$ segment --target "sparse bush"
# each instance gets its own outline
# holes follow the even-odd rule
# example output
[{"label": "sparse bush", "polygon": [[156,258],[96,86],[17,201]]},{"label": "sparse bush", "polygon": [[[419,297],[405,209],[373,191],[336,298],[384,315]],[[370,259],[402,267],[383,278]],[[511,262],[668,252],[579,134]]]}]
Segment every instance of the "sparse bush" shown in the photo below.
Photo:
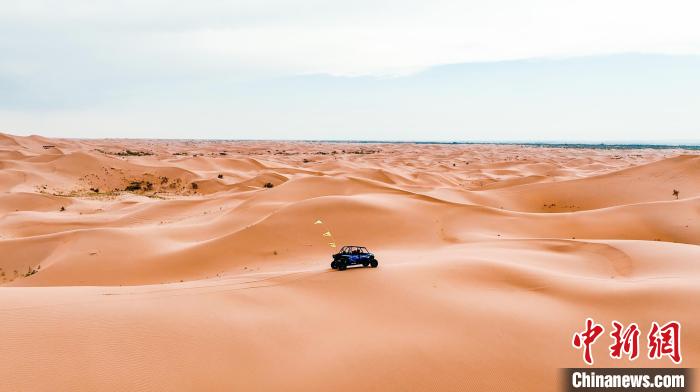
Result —
[{"label": "sparse bush", "polygon": [[223,179],[224,175],[223,177],[223,174],[218,174],[218,176],[217,176],[219,179]]},{"label": "sparse bush", "polygon": [[63,206],[61,206],[60,209],[61,212],[65,211],[65,207]]},{"label": "sparse bush", "polygon": [[90,190],[96,193],[99,193],[99,188],[90,188]]},{"label": "sparse bush", "polygon": [[679,197],[679,191],[675,189],[674,188],[672,195],[673,193],[673,197],[674,195],[677,200]]},{"label": "sparse bush", "polygon": [[34,269],[30,267],[32,266],[28,267],[28,270],[26,274],[24,274],[24,277],[28,277],[32,275],[37,273],[38,271],[35,269]]},{"label": "sparse bush", "polygon": [[125,187],[124,191],[132,192],[141,191],[149,191],[153,190],[153,188],[154,184],[152,182],[148,181],[132,181]]},{"label": "sparse bush", "polygon": [[144,156],[155,155],[151,152],[145,151],[138,151],[126,150],[121,152],[118,152],[114,155],[121,156]]},{"label": "sparse bush", "polygon": [[194,182],[192,182],[191,185],[192,189],[197,190],[198,188],[198,184]]},{"label": "sparse bush", "polygon": [[274,184],[270,183],[272,182],[267,182],[262,186],[265,188],[270,188],[274,187]]},{"label": "sparse bush", "polygon": [[131,191],[129,192],[137,191],[142,189],[141,184],[141,182],[137,181],[132,181],[125,189],[125,191]]}]

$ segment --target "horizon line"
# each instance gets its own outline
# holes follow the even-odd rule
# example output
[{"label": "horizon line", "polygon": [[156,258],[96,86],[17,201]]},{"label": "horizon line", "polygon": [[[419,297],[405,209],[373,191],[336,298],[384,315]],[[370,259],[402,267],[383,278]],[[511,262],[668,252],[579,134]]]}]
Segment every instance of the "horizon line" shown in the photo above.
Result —
[{"label": "horizon line", "polygon": [[700,140],[673,139],[663,140],[562,140],[453,140],[384,140],[378,139],[374,140],[368,139],[364,140],[360,139],[282,139],[222,138],[175,138],[141,137],[137,138],[121,137],[61,137],[45,136],[37,134],[22,135],[0,132],[0,135],[27,137],[38,137],[54,139],[79,140],[152,140],[177,141],[224,142],[286,142],[309,143],[340,143],[363,144],[446,144],[467,145],[471,144],[482,145],[492,144],[507,145],[519,145],[564,147],[568,146],[575,147],[593,147],[597,146],[606,147],[634,147],[681,148],[685,147],[700,148]]}]

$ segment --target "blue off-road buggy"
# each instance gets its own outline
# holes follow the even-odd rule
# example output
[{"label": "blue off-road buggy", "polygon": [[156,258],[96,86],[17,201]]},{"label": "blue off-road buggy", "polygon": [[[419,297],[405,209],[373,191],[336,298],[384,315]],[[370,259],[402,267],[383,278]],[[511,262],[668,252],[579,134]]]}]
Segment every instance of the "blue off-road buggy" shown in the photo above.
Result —
[{"label": "blue off-road buggy", "polygon": [[378,261],[375,259],[374,254],[370,253],[365,247],[357,246],[343,246],[339,252],[333,255],[333,260],[331,263],[331,268],[341,271],[345,270],[348,266],[357,265],[361,265],[365,267],[369,266],[375,269],[378,265]]}]

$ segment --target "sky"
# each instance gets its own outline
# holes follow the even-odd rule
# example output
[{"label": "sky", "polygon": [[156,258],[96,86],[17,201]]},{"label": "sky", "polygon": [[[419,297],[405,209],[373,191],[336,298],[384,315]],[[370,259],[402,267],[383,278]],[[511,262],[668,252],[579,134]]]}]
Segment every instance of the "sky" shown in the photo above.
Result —
[{"label": "sky", "polygon": [[0,0],[0,132],[65,137],[85,137],[334,140],[661,142],[700,142],[700,23],[700,3],[696,0],[528,0],[467,0],[337,1],[333,0],[177,1],[149,0]]}]

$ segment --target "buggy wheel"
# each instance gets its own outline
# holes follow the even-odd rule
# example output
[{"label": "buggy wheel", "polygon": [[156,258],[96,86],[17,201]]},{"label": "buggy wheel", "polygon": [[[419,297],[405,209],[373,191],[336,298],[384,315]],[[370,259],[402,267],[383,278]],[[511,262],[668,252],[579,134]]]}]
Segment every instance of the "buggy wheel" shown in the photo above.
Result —
[{"label": "buggy wheel", "polygon": [[362,262],[363,267],[368,267],[369,263],[370,262]]},{"label": "buggy wheel", "polygon": [[338,270],[341,271],[347,270],[346,269],[347,267],[345,262],[343,261],[339,261],[337,262]]},{"label": "buggy wheel", "polygon": [[378,265],[378,261],[376,259],[372,259],[370,262],[370,266],[373,268],[376,268]]},{"label": "buggy wheel", "polygon": [[335,260],[333,260],[330,265],[332,269],[334,269],[338,268],[337,265],[337,264]]}]

